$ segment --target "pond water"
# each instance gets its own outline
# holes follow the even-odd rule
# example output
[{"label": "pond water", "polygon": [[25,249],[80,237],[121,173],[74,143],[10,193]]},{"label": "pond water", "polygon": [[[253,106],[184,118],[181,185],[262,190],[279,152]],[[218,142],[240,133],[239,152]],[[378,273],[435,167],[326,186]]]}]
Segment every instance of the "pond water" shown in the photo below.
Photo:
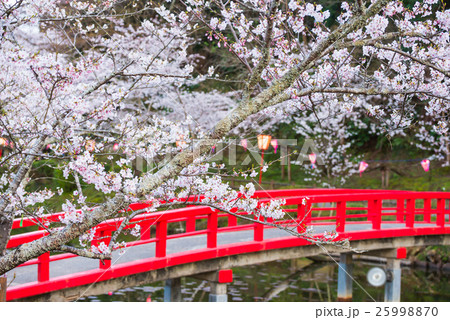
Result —
[{"label": "pond water", "polygon": [[[335,263],[321,262],[313,262],[307,259],[293,259],[273,262],[245,267],[233,268],[233,282],[228,287],[228,301],[242,301],[315,302],[333,302],[337,300],[337,281],[338,267]],[[401,300],[409,302],[421,302],[450,301],[450,273],[434,272],[428,272],[418,269],[402,268],[402,291]],[[157,282],[147,285],[123,289],[103,295],[82,297],[79,301],[145,301],[150,298],[152,302],[163,301],[164,291],[164,282]],[[375,265],[355,261],[354,270],[354,277],[357,283],[353,282],[353,301],[358,302],[373,301],[371,297],[377,301],[384,301],[384,287],[374,287],[369,285],[366,279],[367,271]],[[198,280],[194,278],[187,277],[182,279],[182,295],[183,301],[208,301],[209,285],[207,281]]]}]

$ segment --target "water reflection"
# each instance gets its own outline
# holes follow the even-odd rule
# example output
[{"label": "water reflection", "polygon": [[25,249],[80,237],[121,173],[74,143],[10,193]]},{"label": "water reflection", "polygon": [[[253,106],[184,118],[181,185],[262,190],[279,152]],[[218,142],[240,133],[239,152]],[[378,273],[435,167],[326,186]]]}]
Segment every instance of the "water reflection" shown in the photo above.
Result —
[{"label": "water reflection", "polygon": [[[302,302],[332,302],[337,301],[337,279],[338,267],[335,263],[319,262],[313,262],[307,259],[293,259],[233,269],[234,282],[228,286],[228,301],[270,301],[287,302],[291,301]],[[402,268],[402,301],[415,302],[448,301],[450,297],[449,288],[450,273],[428,272],[421,270]],[[78,301],[163,301],[164,291],[164,283],[159,282],[148,285],[123,289],[107,294],[82,298]],[[354,272],[354,277],[357,283],[353,283],[353,301],[372,301],[371,296],[377,301],[384,301],[384,287],[372,287],[367,283],[366,276],[368,270],[375,265],[355,261]],[[182,293],[183,301],[207,301],[210,289],[209,282],[187,277],[182,280]]]}]

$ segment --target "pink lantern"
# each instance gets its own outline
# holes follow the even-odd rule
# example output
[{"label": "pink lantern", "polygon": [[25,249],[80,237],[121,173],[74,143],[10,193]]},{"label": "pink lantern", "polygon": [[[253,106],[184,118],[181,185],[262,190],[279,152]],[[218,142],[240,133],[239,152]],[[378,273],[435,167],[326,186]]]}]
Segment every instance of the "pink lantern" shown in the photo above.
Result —
[{"label": "pink lantern", "polygon": [[313,168],[313,170],[316,166],[315,165],[316,160],[316,156],[313,152],[312,154],[309,154],[309,159],[311,163],[311,168]]},{"label": "pink lantern", "polygon": [[113,146],[113,150],[116,151],[119,149],[119,144],[117,143],[116,142]]},{"label": "pink lantern", "polygon": [[359,165],[359,168],[360,176],[362,176],[362,172],[364,172],[367,168],[369,166],[368,163],[367,163],[363,161],[361,161]]},{"label": "pink lantern", "polygon": [[429,171],[430,164],[430,160],[426,159],[425,159],[421,161],[421,165],[426,173],[427,172]]},{"label": "pink lantern", "polygon": [[278,145],[278,143],[276,139],[272,139],[270,143],[271,143],[271,144],[274,149],[274,153],[276,154]]},{"label": "pink lantern", "polygon": [[240,142],[241,146],[246,150],[247,150],[247,140],[246,139],[242,139]]}]

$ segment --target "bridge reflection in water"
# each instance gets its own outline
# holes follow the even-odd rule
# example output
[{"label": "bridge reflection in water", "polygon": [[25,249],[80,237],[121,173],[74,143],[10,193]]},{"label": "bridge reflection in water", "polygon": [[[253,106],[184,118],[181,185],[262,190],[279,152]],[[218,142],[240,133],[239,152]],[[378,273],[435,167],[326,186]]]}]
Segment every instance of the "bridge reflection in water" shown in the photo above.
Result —
[{"label": "bridge reflection in water", "polygon": [[[8,273],[9,281],[15,278],[7,292],[7,300],[60,301],[77,300],[80,296],[93,295],[158,281],[167,280],[166,291],[166,300],[178,300],[180,296],[180,277],[195,276],[211,283],[210,301],[223,301],[227,299],[227,283],[232,282],[231,268],[273,261],[313,256],[324,253],[323,249],[304,240],[290,235],[283,231],[256,223],[240,224],[235,217],[204,207],[188,207],[179,209],[140,215],[131,220],[130,228],[139,223],[142,231],[140,240],[129,242],[124,255],[113,254],[113,260],[103,263],[69,254],[52,255],[48,253],[24,264]],[[316,236],[335,229],[339,235],[338,239],[349,239],[352,247],[386,257],[390,278],[386,285],[386,301],[396,301],[400,300],[400,261],[404,256],[404,251],[397,248],[441,244],[450,245],[449,205],[450,193],[440,192],[419,192],[382,190],[318,189],[290,190],[258,191],[255,195],[262,203],[274,198],[282,198],[286,200],[285,210],[292,222],[303,222],[307,226],[313,226]],[[352,296],[352,254],[341,252],[338,280],[338,300],[350,300]],[[46,236],[46,231],[40,230],[13,236],[8,244],[9,248]],[[103,222],[97,229],[97,238],[107,242],[112,233],[120,224],[120,219]],[[58,221],[62,212],[45,217],[50,221]],[[35,223],[29,219],[24,219],[22,227],[28,227]],[[131,209],[136,210],[144,208],[146,204],[132,204]],[[336,247],[327,246],[328,252],[340,252]],[[13,228],[20,229],[20,219],[14,222]],[[306,204],[302,204],[304,197],[309,198]]]},{"label": "bridge reflection in water", "polygon": [[[279,260],[262,264],[233,268],[233,282],[228,285],[228,302],[255,302],[264,301],[287,302],[332,302],[337,301],[337,284],[338,266],[335,262],[317,261],[312,261],[308,258],[286,260]],[[450,280],[450,270],[424,269],[411,265],[407,259],[402,267],[401,302],[447,302],[449,297],[448,286]],[[128,288],[124,288],[117,291],[97,295],[85,296],[79,299],[80,302],[139,301],[145,301],[160,302],[164,301],[164,280],[154,283]],[[353,290],[353,301],[362,302],[384,301],[384,287],[374,287],[369,285],[366,278],[368,271],[375,266],[383,268],[385,264],[368,259],[359,260],[359,256],[355,256],[353,277],[363,288],[354,283]],[[181,297],[183,301],[208,302],[211,289],[208,282],[194,277],[183,277],[181,284]],[[314,259],[323,257],[315,256]]]}]

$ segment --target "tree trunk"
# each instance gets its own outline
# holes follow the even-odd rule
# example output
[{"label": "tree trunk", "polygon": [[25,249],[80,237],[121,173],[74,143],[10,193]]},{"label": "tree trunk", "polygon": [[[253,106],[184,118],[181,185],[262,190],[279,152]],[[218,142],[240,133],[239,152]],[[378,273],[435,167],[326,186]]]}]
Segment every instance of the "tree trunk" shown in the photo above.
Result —
[{"label": "tree trunk", "polygon": [[6,296],[7,282],[7,278],[5,277],[0,276],[0,302],[6,302]]},{"label": "tree trunk", "polygon": [[385,176],[386,174],[385,183],[385,187],[388,188],[389,186],[390,170],[391,169],[387,168],[386,169]]},{"label": "tree trunk", "polygon": [[289,148],[287,149],[288,153],[287,157],[288,161],[287,168],[288,173],[287,171],[288,177],[288,182],[290,183],[292,179],[291,178],[291,161],[290,157]]},{"label": "tree trunk", "polygon": [[446,146],[446,164],[449,165],[450,165],[450,144],[448,140],[447,139]]},{"label": "tree trunk", "polygon": [[3,256],[6,252],[6,247],[8,242],[10,238],[10,234],[12,226],[13,220],[14,219],[10,218],[3,217],[0,221],[0,256]]}]

